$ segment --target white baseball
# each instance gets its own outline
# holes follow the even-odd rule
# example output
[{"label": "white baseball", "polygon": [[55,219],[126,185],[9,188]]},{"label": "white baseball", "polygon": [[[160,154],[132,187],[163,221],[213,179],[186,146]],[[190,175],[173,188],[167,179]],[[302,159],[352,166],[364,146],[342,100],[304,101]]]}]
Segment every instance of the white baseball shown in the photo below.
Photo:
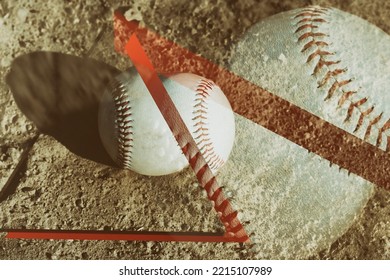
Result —
[{"label": "white baseball", "polygon": [[[356,16],[331,8],[310,7],[281,13],[263,20],[250,28],[234,46],[230,67],[232,71],[244,78],[335,125],[383,150],[390,149],[390,36],[377,27]],[[246,228],[247,232],[253,232],[251,239],[256,245],[254,249],[258,258],[306,258],[327,247],[348,229],[356,216],[360,214],[371,194],[374,186],[362,178],[334,165],[314,154],[310,154],[303,148],[259,126],[255,127],[246,121],[236,117],[237,136],[235,149],[221,179],[228,191],[235,192],[234,207],[242,209],[239,219],[250,221]],[[245,142],[245,138],[252,136],[258,143],[255,149]],[[235,186],[237,176],[247,176],[245,185]],[[240,167],[246,162],[245,169]]]},{"label": "white baseball", "polygon": [[[153,176],[165,175],[179,171],[188,166],[188,162],[178,145],[153,99],[135,68],[131,69],[116,77],[114,82],[105,92],[102,98],[99,111],[99,131],[103,144],[111,157],[119,166],[129,169],[141,174]],[[198,146],[203,156],[214,173],[226,162],[233,146],[235,131],[234,116],[229,103],[220,88],[211,81],[194,74],[182,73],[163,79],[163,83],[187,127]]]},{"label": "white baseball", "polygon": [[[236,50],[240,55],[235,55],[232,63],[234,70],[264,88],[277,95],[337,126],[385,150],[390,148],[390,96],[389,92],[390,80],[390,37],[380,29],[358,17],[332,8],[311,7],[279,14],[253,27],[239,43]],[[246,59],[254,56],[258,59]]]}]

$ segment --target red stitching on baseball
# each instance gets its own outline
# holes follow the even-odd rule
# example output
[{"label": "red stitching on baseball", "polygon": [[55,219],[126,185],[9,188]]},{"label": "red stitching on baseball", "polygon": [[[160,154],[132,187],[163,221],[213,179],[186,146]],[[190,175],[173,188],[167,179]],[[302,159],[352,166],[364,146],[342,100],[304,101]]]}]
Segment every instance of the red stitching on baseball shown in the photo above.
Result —
[{"label": "red stitching on baseball", "polygon": [[320,83],[319,82],[318,88],[319,88],[325,85],[330,79],[339,75],[346,72],[346,69],[337,69],[333,71],[331,71],[329,70],[328,72]]},{"label": "red stitching on baseball", "polygon": [[327,67],[333,65],[338,64],[342,61],[328,61],[324,59],[321,57],[313,71],[312,75],[317,75],[319,72],[323,67]]},{"label": "red stitching on baseball", "polygon": [[[365,131],[364,139],[367,140],[371,134],[374,126],[378,130],[378,134],[376,144],[378,147],[382,143],[385,136],[390,129],[390,120],[381,127],[377,127],[382,117],[382,114],[371,119],[370,119],[376,106],[372,106],[368,109],[364,110],[361,106],[367,102],[367,97],[356,101],[354,96],[358,91],[348,90],[344,90],[344,87],[352,82],[352,79],[339,81],[337,76],[347,73],[346,69],[329,70],[329,66],[338,64],[342,61],[335,61],[327,60],[324,56],[330,56],[335,54],[322,48],[330,46],[325,40],[318,40],[319,37],[329,37],[326,33],[312,31],[315,29],[320,29],[322,23],[327,23],[328,21],[321,17],[329,10],[327,9],[312,7],[300,11],[294,18],[295,19],[301,18],[297,23],[297,28],[294,33],[298,33],[304,30],[305,33],[299,36],[298,43],[308,38],[313,38],[305,44],[300,52],[304,52],[309,49],[315,48],[308,56],[307,63],[313,60],[314,58],[319,57],[319,60],[316,65],[312,74],[313,75],[317,76],[323,68],[328,68],[326,74],[318,84],[318,88],[325,86],[329,81],[333,80],[333,82],[329,89],[325,100],[332,98],[337,91],[341,91],[341,96],[338,101],[338,107],[343,106],[346,101],[350,102],[345,120],[345,121],[349,121],[354,113],[356,111],[360,113],[354,132],[358,131],[367,117],[370,121]],[[386,151],[389,150],[390,143],[387,141]],[[390,137],[388,134],[386,138]]]},{"label": "red stitching on baseball", "polygon": [[213,194],[209,197],[211,200],[215,201],[219,198],[218,197],[222,192],[222,188],[220,187],[218,188],[217,188]]},{"label": "red stitching on baseball", "polygon": [[345,91],[347,92],[343,92],[343,94],[339,100],[338,105],[340,108],[345,102],[345,101],[349,100],[352,95],[357,93],[357,91]]},{"label": "red stitching on baseball", "polygon": [[305,24],[301,26],[294,32],[297,33],[301,31],[301,30],[308,29],[308,28],[311,29],[317,28],[319,27],[313,24]]},{"label": "red stitching on baseball", "polygon": [[132,153],[131,151],[133,147],[132,143],[133,141],[133,126],[130,124],[134,121],[128,118],[132,116],[130,102],[127,95],[125,86],[119,81],[114,81],[110,88],[112,97],[114,101],[116,112],[116,116],[115,127],[118,134],[118,151],[117,162],[123,167],[131,168],[131,160]]},{"label": "red stitching on baseball", "polygon": [[318,7],[306,7],[301,9],[302,12],[314,12],[312,11],[325,14],[326,11],[328,11],[328,8],[321,7],[317,6]]},{"label": "red stitching on baseball", "polygon": [[204,188],[208,196],[209,196],[209,194],[211,190],[212,188],[213,190],[213,185],[214,187],[216,183],[216,179],[217,178],[213,177],[205,184]]},{"label": "red stitching on baseball", "polygon": [[[379,130],[377,141],[376,145],[378,146],[382,143],[383,133],[384,135],[385,131],[390,130],[390,118]],[[390,136],[387,136],[387,144],[386,151],[389,152],[390,152]]]},{"label": "red stitching on baseball", "polygon": [[[207,161],[209,166],[214,169],[220,166],[225,162],[216,154],[210,139],[208,129],[206,126],[207,112],[206,99],[211,94],[207,91],[210,90],[215,86],[211,81],[201,79],[196,90],[196,97],[195,102],[199,102],[195,106],[195,108],[203,108],[195,110],[193,120],[197,122],[193,125],[196,128],[195,133],[201,132],[201,134],[194,138],[199,150],[194,156],[190,157],[191,145],[187,143],[181,147],[184,154],[187,158],[197,177],[200,182],[203,182],[204,188],[210,201],[212,201],[215,209],[219,215],[221,220],[224,224],[226,229],[226,236],[233,237],[243,236],[241,241],[243,242],[248,240],[245,230],[237,218],[237,211],[232,210],[230,203],[224,196],[222,190],[218,185],[215,177],[206,171],[208,171],[207,164],[199,167],[200,151],[203,155],[203,158]],[[179,144],[182,140],[180,135],[174,135]]]},{"label": "red stitching on baseball", "polygon": [[311,54],[309,56],[307,60],[307,63],[311,61],[318,56],[321,58],[327,55],[331,55],[335,54],[327,51],[323,51],[320,49],[317,50]]},{"label": "red stitching on baseball", "polygon": [[305,39],[310,37],[314,39],[314,38],[319,37],[324,37],[328,36],[324,33],[318,32],[308,32],[302,35],[298,38],[298,41],[301,41]]},{"label": "red stitching on baseball", "polygon": [[[216,202],[215,208],[217,212],[222,213],[226,212],[226,209],[228,205],[228,201],[229,200],[226,199],[222,200],[218,205]],[[219,197],[220,196],[215,196],[215,197],[214,199],[214,195],[212,199],[211,197],[211,199],[217,202]]]},{"label": "red stitching on baseball", "polygon": [[[204,184],[204,187],[207,193],[207,197],[212,201],[214,205],[214,209],[219,213],[221,220],[225,224],[226,230],[226,235],[231,237],[238,236],[236,237],[242,236],[242,242],[247,241],[248,237],[245,232],[244,228],[238,220],[236,211],[233,211],[229,202],[224,196],[220,187],[216,183],[215,175],[210,177],[212,178],[207,179],[210,175],[210,173],[207,173],[207,165],[204,165],[195,172],[197,177],[200,182],[207,180]],[[189,163],[190,163],[194,170],[196,170],[198,165],[197,163],[200,156],[199,152],[189,159]],[[186,157],[188,158],[188,153],[191,146],[188,142],[182,149],[185,153]],[[178,141],[180,136],[177,136]],[[214,192],[211,191],[215,188]]]},{"label": "red stitching on baseball", "polygon": [[324,13],[322,12],[316,12],[306,11],[308,12],[304,12],[299,14],[294,17],[295,19],[301,17],[309,17],[320,16]]},{"label": "red stitching on baseball", "polygon": [[358,109],[359,107],[367,102],[368,98],[364,98],[360,100],[355,102],[351,103],[348,109],[347,116],[345,120],[345,121],[349,121],[352,116],[353,112],[355,108]]},{"label": "red stitching on baseball", "polygon": [[[355,128],[354,133],[358,131],[363,123],[365,117],[372,113],[374,109],[374,107],[372,107],[367,110],[363,112],[362,112],[360,116],[357,124]],[[367,129],[366,132],[367,134]]]},{"label": "red stitching on baseball", "polygon": [[364,140],[367,140],[369,137],[371,132],[372,126],[373,126],[379,122],[382,118],[383,114],[383,111],[382,113],[372,120],[370,122],[367,128],[364,138]]},{"label": "red stitching on baseball", "polygon": [[194,116],[192,120],[196,121],[194,125],[195,130],[194,133],[196,134],[201,133],[194,138],[199,149],[202,153],[204,158],[209,165],[211,169],[216,169],[224,163],[223,159],[220,158],[216,153],[213,147],[210,137],[208,128],[205,120],[207,120],[207,99],[210,95],[210,90],[216,85],[210,81],[205,79],[201,79],[198,84],[196,88],[196,95],[195,102],[197,102],[194,106],[195,110],[193,112]]},{"label": "red stitching on baseball", "polygon": [[309,19],[311,18],[305,18],[301,20],[298,23],[314,22],[326,23],[327,21],[325,19],[319,18]]},{"label": "red stitching on baseball", "polygon": [[209,164],[212,169],[214,169],[222,165],[224,162],[221,158],[214,154],[210,158],[210,162]]},{"label": "red stitching on baseball", "polygon": [[337,80],[333,83],[331,87],[328,91],[328,93],[325,99],[326,100],[331,98],[336,90],[343,87],[344,86],[350,83],[353,80],[349,79],[351,80],[346,80],[339,82]]},{"label": "red stitching on baseball", "polygon": [[221,218],[221,221],[225,223],[226,222],[232,219],[235,219],[238,215],[238,211],[235,211],[230,214],[226,216]]},{"label": "red stitching on baseball", "polygon": [[320,47],[324,47],[329,45],[325,42],[323,41],[315,41],[313,38],[313,40],[305,44],[305,45],[301,51],[302,52],[303,52],[310,48],[314,46]]}]

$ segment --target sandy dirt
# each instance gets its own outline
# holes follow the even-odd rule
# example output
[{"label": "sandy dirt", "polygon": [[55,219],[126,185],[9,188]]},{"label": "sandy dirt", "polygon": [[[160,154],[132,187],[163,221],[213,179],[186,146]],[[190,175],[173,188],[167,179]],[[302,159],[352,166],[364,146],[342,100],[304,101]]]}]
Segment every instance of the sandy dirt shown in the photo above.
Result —
[{"label": "sandy dirt", "polygon": [[[114,10],[121,5],[131,6],[128,17],[139,20],[149,28],[187,48],[217,63],[225,64],[228,60],[232,43],[253,24],[266,17],[284,11],[313,4],[334,7],[362,17],[390,34],[390,3],[377,0],[338,1],[334,0],[302,1],[295,0],[277,1],[182,1],[178,0],[160,1],[116,1],[115,6],[107,0],[69,1],[19,1],[5,0],[0,3],[0,132],[0,192],[7,181],[18,162],[24,146],[38,132],[37,123],[42,133],[28,155],[28,160],[11,192],[0,203],[0,228],[124,230],[141,231],[190,231],[223,232],[223,227],[190,170],[167,176],[163,180],[139,175],[112,167],[106,152],[88,147],[88,143],[77,143],[77,133],[82,134],[84,138],[93,137],[80,130],[71,130],[64,122],[88,124],[88,120],[83,122],[83,116],[72,103],[74,95],[65,92],[72,88],[67,83],[57,90],[53,98],[65,94],[69,94],[68,98],[61,99],[66,105],[66,112],[48,112],[40,102],[32,103],[34,108],[41,108],[42,116],[64,117],[60,119],[31,118],[38,116],[36,111],[30,112],[29,119],[22,112],[4,79],[16,57],[36,51],[50,51],[61,52],[55,59],[62,60],[64,56],[83,57],[94,44],[94,48],[88,56],[124,71],[130,64],[127,59],[115,53],[112,44],[111,29]],[[0,259],[250,259],[254,256],[249,247],[231,243],[193,243],[128,241],[30,240],[5,239],[3,233],[0,237]],[[377,187],[363,211],[347,231],[325,249],[310,255],[298,255],[298,259],[390,259],[390,193]],[[94,104],[101,94],[90,90],[85,100]],[[109,30],[100,42],[95,43],[96,37],[105,25]],[[106,66],[102,77],[106,78],[115,73],[115,69]],[[96,84],[89,74],[91,88],[100,89],[102,84]],[[41,62],[46,57],[35,57],[27,63]],[[43,85],[50,84],[50,79],[44,77],[41,81]],[[62,123],[61,129],[52,127],[51,123]]]}]

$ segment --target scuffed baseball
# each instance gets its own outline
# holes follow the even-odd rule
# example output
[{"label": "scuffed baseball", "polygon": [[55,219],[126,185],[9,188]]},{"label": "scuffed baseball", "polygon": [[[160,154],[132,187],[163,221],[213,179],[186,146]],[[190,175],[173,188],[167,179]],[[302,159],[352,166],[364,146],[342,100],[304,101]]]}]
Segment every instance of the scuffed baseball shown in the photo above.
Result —
[{"label": "scuffed baseball", "polygon": [[[389,149],[390,89],[390,36],[377,27],[358,17],[333,8],[310,7],[277,14],[254,25],[235,43],[229,69],[244,78],[325,120],[383,150]],[[239,219],[250,222],[246,227],[247,231],[252,232],[251,241],[256,244],[253,249],[257,258],[307,258],[328,247],[350,227],[355,217],[359,215],[374,190],[373,184],[339,167],[293,143],[261,127],[252,125],[248,121],[237,118],[237,142],[226,170],[220,180],[229,191],[238,193],[233,202],[234,207],[241,208]],[[254,137],[258,143],[255,149],[245,142],[245,137]],[[245,176],[245,185],[237,186],[237,176]]]},{"label": "scuffed baseball", "polygon": [[[188,166],[188,162],[174,138],[172,133],[140,76],[134,67],[117,77],[105,92],[100,103],[99,116],[99,131],[103,144],[111,158],[120,166],[144,175],[157,176],[177,172]],[[222,167],[227,160],[232,149],[235,135],[234,115],[228,101],[220,88],[211,81],[197,75],[188,73],[181,73],[162,79],[165,87],[202,154],[211,169],[215,173]]]}]

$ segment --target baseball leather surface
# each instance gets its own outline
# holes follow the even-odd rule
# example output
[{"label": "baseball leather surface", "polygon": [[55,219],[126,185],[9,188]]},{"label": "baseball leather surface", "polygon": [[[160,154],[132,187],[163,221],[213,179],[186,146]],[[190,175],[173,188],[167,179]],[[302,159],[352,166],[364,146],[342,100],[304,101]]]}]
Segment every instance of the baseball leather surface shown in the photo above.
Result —
[{"label": "baseball leather surface", "polygon": [[[187,161],[141,78],[134,68],[118,76],[110,88],[106,91],[101,102],[99,118],[99,131],[104,145],[111,157],[121,166],[141,174],[155,176],[168,174],[179,171],[189,165]],[[221,90],[212,82],[195,74],[182,73],[164,79],[163,83],[192,136],[196,142],[203,156],[214,173],[226,162],[232,148],[235,133],[234,116],[228,101]]]},{"label": "baseball leather surface", "polygon": [[[353,15],[331,8],[310,7],[277,14],[256,24],[236,43],[231,60],[231,69],[240,76],[343,129],[384,150],[388,149],[390,100],[388,92],[390,77],[388,69],[390,62],[390,37],[378,28]],[[309,255],[327,246],[348,229],[355,216],[359,215],[371,194],[374,185],[336,166],[277,135],[261,127],[255,127],[248,121],[237,118],[237,141],[231,163],[236,165],[224,179],[238,194],[234,201],[238,207],[257,203],[257,207],[244,207],[240,219],[251,221],[246,230],[255,232],[252,239],[257,245],[257,254],[261,257],[291,258],[300,255]],[[249,130],[259,144],[257,149],[252,149],[245,139]],[[248,178],[237,190],[234,181],[239,174]],[[246,170],[238,168],[241,161],[246,163]]]}]

